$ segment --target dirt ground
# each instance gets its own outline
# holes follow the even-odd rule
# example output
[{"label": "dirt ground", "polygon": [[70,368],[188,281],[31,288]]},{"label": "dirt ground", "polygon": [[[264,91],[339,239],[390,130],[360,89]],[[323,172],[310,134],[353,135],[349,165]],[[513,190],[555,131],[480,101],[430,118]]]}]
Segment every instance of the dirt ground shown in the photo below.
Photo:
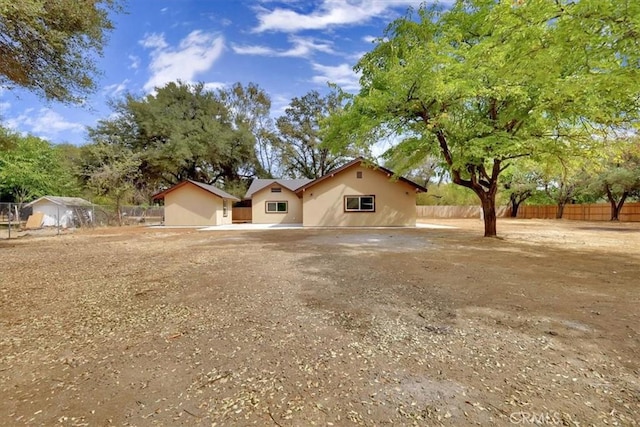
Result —
[{"label": "dirt ground", "polygon": [[5,425],[255,425],[263,426],[352,425],[640,425],[640,225],[542,220],[501,220],[498,224],[501,239],[485,239],[478,220],[436,221],[457,228],[336,230],[200,231],[189,229],[112,228],[47,237],[34,236],[0,241],[0,424]]}]

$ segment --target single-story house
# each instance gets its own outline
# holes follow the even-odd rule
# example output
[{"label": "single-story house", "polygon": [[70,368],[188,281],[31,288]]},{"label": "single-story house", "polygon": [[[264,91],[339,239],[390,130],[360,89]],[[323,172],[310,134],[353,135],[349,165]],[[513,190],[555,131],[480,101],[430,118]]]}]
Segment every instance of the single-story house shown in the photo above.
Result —
[{"label": "single-story house", "polygon": [[376,165],[361,158],[358,158],[317,179],[304,182],[297,180],[255,180],[247,193],[247,198],[252,198],[253,222],[265,223],[294,222],[313,227],[383,226],[416,226],[416,194],[428,191],[422,186],[402,177],[398,177],[389,169]]},{"label": "single-story house", "polygon": [[296,223],[301,224],[303,215],[302,210],[302,200],[296,193],[297,189],[307,184],[313,180],[309,179],[254,179],[251,184],[244,198],[251,199],[252,207],[252,223],[263,224],[290,223]]},{"label": "single-story house", "polygon": [[41,224],[34,227],[51,226],[59,226],[65,228],[73,227],[83,222],[92,222],[91,202],[81,198],[75,197],[47,196],[43,196],[25,205],[25,207],[31,208],[34,214],[39,212],[43,214]]},{"label": "single-story house", "polygon": [[240,199],[212,185],[190,180],[186,180],[152,197],[156,200],[164,199],[164,224],[168,226],[207,226],[232,224],[232,203]]}]

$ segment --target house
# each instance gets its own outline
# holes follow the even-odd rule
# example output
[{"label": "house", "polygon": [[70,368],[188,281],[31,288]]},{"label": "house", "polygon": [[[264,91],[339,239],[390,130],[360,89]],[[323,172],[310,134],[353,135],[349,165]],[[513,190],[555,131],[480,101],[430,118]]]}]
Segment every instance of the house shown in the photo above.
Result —
[{"label": "house", "polygon": [[152,197],[156,200],[164,199],[164,224],[168,226],[207,226],[232,224],[232,214],[231,203],[240,199],[214,186],[191,180],[186,180]]},{"label": "house", "polygon": [[[90,222],[93,220],[92,203],[82,198],[74,197],[48,196],[43,196],[25,205],[25,207],[31,208],[33,214],[42,213],[42,222],[39,224],[32,224],[35,229],[44,226],[53,226],[65,228],[71,228],[86,222]],[[39,222],[39,216],[34,215],[33,218],[37,217]]]},{"label": "house", "polygon": [[376,165],[361,158],[358,158],[315,180],[254,180],[247,193],[246,198],[252,198],[253,222],[264,223],[301,222],[304,226],[315,227],[387,226],[416,226],[416,195],[428,189],[402,177],[398,177],[389,169]]},{"label": "house", "polygon": [[273,224],[296,223],[301,224],[303,215],[302,210],[302,200],[296,193],[297,189],[307,184],[313,180],[309,179],[254,179],[246,193],[245,199],[251,199],[252,203],[252,222],[259,224]]}]

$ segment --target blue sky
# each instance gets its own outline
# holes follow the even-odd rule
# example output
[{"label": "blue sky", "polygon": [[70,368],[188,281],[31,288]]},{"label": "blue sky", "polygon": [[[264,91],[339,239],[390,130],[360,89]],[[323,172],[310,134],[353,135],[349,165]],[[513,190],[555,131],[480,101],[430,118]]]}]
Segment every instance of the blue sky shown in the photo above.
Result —
[{"label": "blue sky", "polygon": [[394,19],[405,14],[409,6],[418,7],[422,1],[394,0],[281,0],[128,0],[127,13],[112,16],[116,29],[110,33],[108,43],[98,65],[103,74],[98,79],[98,89],[83,107],[72,107],[44,101],[24,91],[0,89],[0,120],[5,126],[24,133],[30,133],[56,143],[82,144],[86,142],[86,128],[112,113],[107,104],[109,99],[117,99],[127,92],[142,95],[152,92],[154,88],[179,79],[185,82],[203,82],[212,89],[236,83],[256,83],[272,97],[272,116],[279,116],[293,97],[302,96],[311,90],[326,91],[328,82],[336,83],[346,90],[356,91],[357,78],[352,69],[359,57],[373,47],[372,40],[382,35],[385,27]]}]

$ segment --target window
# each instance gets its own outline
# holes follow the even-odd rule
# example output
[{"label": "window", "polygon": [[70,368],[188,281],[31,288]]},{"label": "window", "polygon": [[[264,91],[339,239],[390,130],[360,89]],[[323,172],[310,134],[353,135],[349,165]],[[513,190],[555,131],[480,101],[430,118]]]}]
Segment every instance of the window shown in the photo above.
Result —
[{"label": "window", "polygon": [[345,212],[375,212],[375,196],[371,195],[365,196],[345,196]]},{"label": "window", "polygon": [[272,189],[271,187],[271,192],[274,193],[279,193],[283,190],[281,188],[277,187],[273,187]]},{"label": "window", "polygon": [[288,211],[288,202],[286,201],[267,201],[266,204],[266,213],[287,213]]},{"label": "window", "polygon": [[362,179],[363,175],[362,171],[357,171],[356,174],[356,178],[358,179]]},{"label": "window", "polygon": [[223,200],[223,217],[227,217],[228,215],[228,200],[224,199]]}]

